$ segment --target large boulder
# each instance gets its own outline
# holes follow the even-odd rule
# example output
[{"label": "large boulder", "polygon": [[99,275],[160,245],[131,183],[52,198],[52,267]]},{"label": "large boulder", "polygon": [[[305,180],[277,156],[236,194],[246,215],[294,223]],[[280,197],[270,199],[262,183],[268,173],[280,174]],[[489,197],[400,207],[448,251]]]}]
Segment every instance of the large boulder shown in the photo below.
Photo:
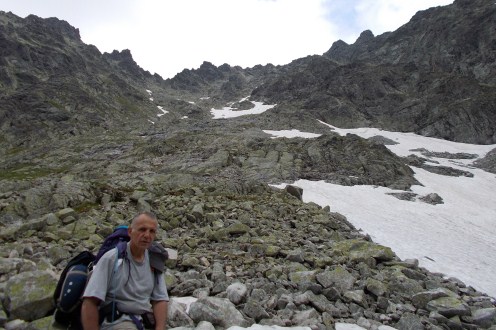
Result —
[{"label": "large boulder", "polygon": [[6,282],[5,293],[4,307],[12,319],[20,319],[30,321],[39,319],[47,315],[55,306],[53,300],[53,295],[58,279],[56,275],[50,271],[31,271],[21,273],[12,277]]},{"label": "large boulder", "polygon": [[429,311],[434,311],[448,318],[455,316],[467,316],[472,315],[469,306],[464,302],[454,297],[442,297],[428,302],[426,308]]},{"label": "large boulder", "polygon": [[343,267],[336,267],[336,269],[329,271],[325,271],[321,273],[316,276],[317,280],[324,288],[328,288],[332,286],[336,288],[341,294],[348,290],[352,288],[356,280],[356,278]]},{"label": "large boulder", "polygon": [[363,240],[355,239],[351,239],[337,242],[333,248],[335,254],[339,256],[347,256],[353,262],[367,261],[369,258],[373,258],[379,261],[389,261],[394,259],[395,255],[391,248],[379,245],[375,243],[370,242]]},{"label": "large boulder", "polygon": [[211,323],[215,326],[218,326],[226,328],[233,326],[241,326],[245,327],[249,325],[241,313],[236,308],[234,304],[227,299],[214,297],[207,297],[197,300],[196,302],[192,303],[189,311],[189,315],[196,323],[202,321],[207,321]]}]

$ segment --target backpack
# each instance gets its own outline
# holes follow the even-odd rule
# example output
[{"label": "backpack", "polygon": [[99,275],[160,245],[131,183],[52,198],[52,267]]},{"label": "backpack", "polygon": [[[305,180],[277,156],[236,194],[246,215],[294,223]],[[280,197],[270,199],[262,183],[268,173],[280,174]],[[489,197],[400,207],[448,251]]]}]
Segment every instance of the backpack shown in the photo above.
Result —
[{"label": "backpack", "polygon": [[[81,311],[82,297],[92,269],[106,252],[117,247],[117,253],[118,259],[127,258],[127,243],[130,239],[127,226],[119,226],[114,229],[113,233],[106,237],[95,257],[90,251],[84,251],[72,258],[62,272],[57,284],[53,297],[56,306],[54,316],[55,321],[60,325],[64,326],[68,329],[82,329],[81,318]],[[157,242],[153,242],[149,249],[149,254],[150,264],[156,276],[164,271],[165,262],[168,258],[167,251]],[[156,277],[158,282],[158,275]]]}]

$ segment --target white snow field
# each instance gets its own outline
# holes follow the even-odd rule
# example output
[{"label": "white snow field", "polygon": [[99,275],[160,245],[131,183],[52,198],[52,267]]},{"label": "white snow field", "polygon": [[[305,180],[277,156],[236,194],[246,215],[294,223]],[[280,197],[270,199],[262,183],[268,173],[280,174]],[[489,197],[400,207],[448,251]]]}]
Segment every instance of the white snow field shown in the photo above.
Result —
[{"label": "white snow field", "polygon": [[[314,202],[322,206],[330,205],[331,211],[343,214],[357,228],[370,235],[375,242],[392,248],[401,259],[418,259],[420,265],[434,272],[440,272],[449,277],[454,277],[475,288],[491,296],[496,297],[496,239],[496,175],[470,166],[476,159],[446,159],[433,157],[429,160],[437,161],[441,165],[448,166],[473,173],[473,177],[454,177],[435,174],[419,168],[412,167],[415,173],[415,177],[423,186],[418,185],[412,186],[412,192],[422,196],[435,192],[442,197],[444,204],[433,205],[422,202],[418,198],[414,201],[404,201],[387,194],[401,191],[375,186],[344,186],[318,181],[299,180],[292,184],[304,189],[303,198],[305,202]],[[414,154],[421,156],[420,152],[410,150],[421,148],[436,152],[462,153],[477,154],[479,158],[484,157],[495,145],[473,145],[420,136],[412,133],[402,133],[385,131],[373,128],[342,129],[320,122],[341,135],[355,134],[365,138],[380,135],[399,143],[386,146],[400,157]],[[274,136],[288,136],[288,132],[269,131]],[[293,129],[293,136],[309,137],[308,133],[302,133]],[[276,186],[282,188],[287,184],[281,184]],[[430,165],[436,165],[433,161]]]}]

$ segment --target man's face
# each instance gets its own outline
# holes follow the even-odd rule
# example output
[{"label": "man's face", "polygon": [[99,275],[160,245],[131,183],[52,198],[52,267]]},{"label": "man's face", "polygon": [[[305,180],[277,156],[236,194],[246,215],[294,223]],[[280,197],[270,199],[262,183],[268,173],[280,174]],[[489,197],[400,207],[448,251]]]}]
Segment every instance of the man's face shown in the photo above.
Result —
[{"label": "man's face", "polygon": [[157,228],[157,222],[148,216],[146,215],[140,215],[136,220],[134,224],[128,230],[129,235],[131,240],[131,244],[140,249],[145,250],[151,245],[156,236]]}]

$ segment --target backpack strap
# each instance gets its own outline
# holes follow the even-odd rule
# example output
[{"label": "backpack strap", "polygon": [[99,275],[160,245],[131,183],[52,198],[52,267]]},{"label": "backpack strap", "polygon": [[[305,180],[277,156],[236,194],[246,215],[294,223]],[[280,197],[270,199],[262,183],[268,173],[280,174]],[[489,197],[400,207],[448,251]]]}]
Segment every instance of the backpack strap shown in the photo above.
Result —
[{"label": "backpack strap", "polygon": [[[111,275],[109,279],[109,286],[111,285],[118,270],[119,266],[119,260],[122,260],[127,257],[127,243],[126,241],[122,241],[117,244],[115,249],[116,251],[115,259],[113,269]],[[115,293],[117,286],[114,282],[112,293],[111,291],[112,301],[112,309],[111,307],[112,322],[115,320],[113,319],[116,314],[117,310],[115,298],[116,294]]]}]

